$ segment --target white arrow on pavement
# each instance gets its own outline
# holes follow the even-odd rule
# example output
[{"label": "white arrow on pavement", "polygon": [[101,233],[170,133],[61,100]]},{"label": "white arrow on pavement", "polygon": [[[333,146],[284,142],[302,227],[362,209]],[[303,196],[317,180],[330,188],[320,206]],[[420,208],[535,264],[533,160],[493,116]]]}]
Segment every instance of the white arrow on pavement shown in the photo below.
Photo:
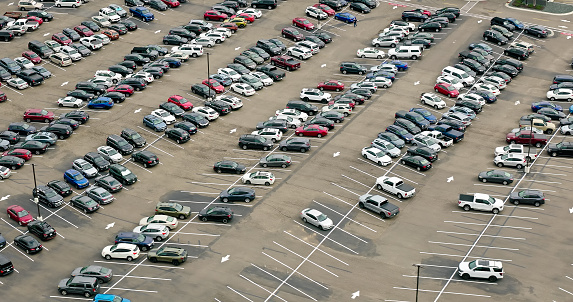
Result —
[{"label": "white arrow on pavement", "polygon": [[455,177],[451,176],[447,178],[447,181],[448,183],[454,180],[454,178]]},{"label": "white arrow on pavement", "polygon": [[12,2],[7,5],[10,6],[14,4],[13,2]]},{"label": "white arrow on pavement", "polygon": [[237,131],[236,127],[235,129],[231,129],[230,132],[231,134]]},{"label": "white arrow on pavement", "polygon": [[162,32],[160,31],[162,30],[159,30],[155,31],[155,34]]},{"label": "white arrow on pavement", "polygon": [[321,67],[322,68],[326,67],[326,64],[322,64]]},{"label": "white arrow on pavement", "polygon": [[115,222],[113,222],[109,224],[105,227],[106,230],[112,228],[115,224]]},{"label": "white arrow on pavement", "polygon": [[416,81],[415,83],[414,81],[414,85],[419,85],[420,83],[420,81]]},{"label": "white arrow on pavement", "polygon": [[140,108],[136,110],[135,109],[134,113],[138,113],[143,109],[141,108]]},{"label": "white arrow on pavement", "polygon": [[559,26],[558,27],[566,29],[567,28],[569,27],[561,25]]},{"label": "white arrow on pavement", "polygon": [[[569,209],[570,213],[573,213],[573,208],[571,208]],[[9,195],[8,194],[8,196],[9,196]]]},{"label": "white arrow on pavement", "polygon": [[242,47],[236,47],[235,50],[238,50]]},{"label": "white arrow on pavement", "polygon": [[567,36],[567,39],[571,39],[571,36]]},{"label": "white arrow on pavement", "polygon": [[7,200],[10,196],[11,195],[5,195],[7,196],[2,196],[4,197],[0,198],[0,202],[1,201]]},{"label": "white arrow on pavement", "polygon": [[520,103],[519,99],[517,102],[516,100],[514,104],[516,105],[519,105]]},{"label": "white arrow on pavement", "polygon": [[42,36],[46,36],[50,34],[51,33],[46,33]]},{"label": "white arrow on pavement", "polygon": [[567,20],[560,20],[563,22],[569,23],[571,21]]},{"label": "white arrow on pavement", "polygon": [[353,293],[352,294],[351,298],[354,299],[359,296],[360,296],[360,291],[357,291]]},{"label": "white arrow on pavement", "polygon": [[394,6],[393,9],[396,9],[397,7],[398,6]]},{"label": "white arrow on pavement", "polygon": [[64,86],[68,84],[68,81],[67,81],[63,83],[62,82],[61,86]]},{"label": "white arrow on pavement", "polygon": [[336,157],[340,155],[340,152],[335,152],[333,155],[333,157]]},{"label": "white arrow on pavement", "polygon": [[222,257],[221,262],[222,263],[223,263],[229,260],[230,255],[225,255],[227,256]]}]

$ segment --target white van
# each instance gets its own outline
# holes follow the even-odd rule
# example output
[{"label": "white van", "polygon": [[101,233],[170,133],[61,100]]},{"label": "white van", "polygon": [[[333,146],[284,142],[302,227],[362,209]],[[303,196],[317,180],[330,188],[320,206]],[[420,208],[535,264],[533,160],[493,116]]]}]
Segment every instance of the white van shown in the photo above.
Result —
[{"label": "white van", "polygon": [[475,82],[475,78],[469,75],[464,71],[451,66],[446,66],[442,71],[442,76],[451,76],[457,79],[463,83],[463,85],[467,87],[473,85]]},{"label": "white van", "polygon": [[70,7],[75,8],[81,6],[82,2],[81,0],[56,0],[54,5],[57,7]]},{"label": "white van", "polygon": [[410,58],[414,60],[415,60],[422,56],[422,50],[421,46],[407,46],[401,45],[393,49],[389,49],[388,54],[391,59],[404,58]]}]

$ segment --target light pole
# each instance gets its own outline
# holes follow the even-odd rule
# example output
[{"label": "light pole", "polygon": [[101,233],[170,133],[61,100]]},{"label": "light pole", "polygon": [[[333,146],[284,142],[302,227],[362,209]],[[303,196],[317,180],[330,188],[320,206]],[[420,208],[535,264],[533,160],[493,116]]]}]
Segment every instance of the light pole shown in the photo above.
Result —
[{"label": "light pole", "polygon": [[[207,52],[206,54],[207,60],[207,83],[211,82],[210,81],[210,77],[209,79],[210,73],[210,62],[209,57],[210,53]],[[211,89],[208,85],[208,100],[212,99],[211,98]]]},{"label": "light pole", "polygon": [[416,289],[416,300],[414,301],[418,302],[419,283],[420,269],[421,268],[425,267],[421,264],[414,264],[411,266],[416,266],[417,268],[417,272]]},{"label": "light pole", "polygon": [[36,203],[38,211],[38,215],[37,220],[39,221],[43,221],[43,219],[40,212],[40,208],[39,201],[37,195],[37,186],[35,168],[35,164],[32,164],[33,173],[34,185],[34,193],[35,191],[34,198],[34,203]]}]

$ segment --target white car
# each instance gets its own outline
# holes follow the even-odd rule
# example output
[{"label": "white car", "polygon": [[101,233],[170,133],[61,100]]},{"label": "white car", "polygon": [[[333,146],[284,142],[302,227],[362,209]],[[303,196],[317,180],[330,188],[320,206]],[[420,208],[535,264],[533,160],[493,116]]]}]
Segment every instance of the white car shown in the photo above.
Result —
[{"label": "white car", "polygon": [[90,79],[87,81],[95,84],[104,86],[106,89],[114,85],[110,78],[104,77],[95,77]]},{"label": "white car", "polygon": [[193,24],[198,25],[209,28],[210,30],[213,26],[213,24],[201,19],[192,19],[194,20],[189,20],[191,21],[187,24]]},{"label": "white car", "polygon": [[173,51],[170,53],[165,55],[164,57],[167,58],[175,58],[180,60],[183,62],[189,61],[190,55],[182,52]]},{"label": "white car", "polygon": [[209,32],[205,32],[200,34],[198,38],[204,38],[211,39],[215,41],[215,43],[219,44],[225,41],[226,39],[226,35],[222,33],[218,32],[210,31]]},{"label": "white car", "polygon": [[275,180],[275,176],[270,172],[260,171],[256,171],[258,172],[250,173],[245,173],[242,178],[242,182],[245,184],[265,185],[268,186],[274,184]]},{"label": "white car", "polygon": [[163,109],[157,109],[153,111],[152,110],[151,114],[160,118],[168,125],[173,124],[176,120],[175,116],[172,115],[167,111]]},{"label": "white car", "polygon": [[78,108],[82,106],[84,104],[83,103],[82,99],[77,98],[70,96],[69,96],[62,98],[58,99],[57,103],[59,107],[71,107]]},{"label": "white car", "polygon": [[155,216],[146,217],[142,218],[139,223],[140,226],[148,224],[156,224],[163,225],[170,229],[171,230],[175,229],[178,225],[178,221],[177,218],[165,215],[153,215]]},{"label": "white car", "polygon": [[121,19],[119,15],[115,12],[115,9],[110,9],[112,8],[104,7],[106,8],[101,8],[99,11],[99,15],[103,17],[105,17],[111,22],[119,22]]},{"label": "white car", "polygon": [[212,47],[214,46],[216,42],[211,38],[201,37],[197,37],[197,38],[192,40],[190,43],[191,44],[195,44],[204,46],[208,47]]},{"label": "white car", "polygon": [[94,78],[101,77],[109,78],[112,83],[115,84],[116,84],[123,79],[122,75],[109,70],[97,70],[94,75]]},{"label": "white car", "polygon": [[118,151],[111,147],[107,146],[101,146],[97,148],[98,153],[107,160],[111,162],[112,163],[118,163],[122,161],[123,157]]},{"label": "white car", "polygon": [[385,37],[380,37],[376,38],[371,41],[371,45],[377,47],[388,47],[395,48],[398,44],[399,46],[399,41],[400,40],[395,37],[387,36],[383,36]]},{"label": "white car", "polygon": [[171,51],[173,52],[171,53],[181,53],[186,54],[192,57],[197,57],[202,55],[203,53],[203,47],[199,45],[193,44],[182,44],[184,45],[176,46],[172,47]]},{"label": "white car", "polygon": [[259,18],[263,15],[262,14],[261,10],[253,8],[247,8],[237,11],[237,15],[238,15],[242,13],[246,13],[254,16],[254,17],[258,19]]},{"label": "white car", "polygon": [[484,106],[486,103],[485,99],[481,96],[477,94],[473,93],[469,92],[471,93],[461,94],[459,95],[457,99],[460,100],[469,100],[477,102],[482,106]]},{"label": "white car", "polygon": [[110,43],[111,42],[110,38],[105,35],[101,34],[95,34],[95,35],[91,37],[93,37],[97,39],[104,45],[106,45]]},{"label": "white car", "polygon": [[352,109],[348,104],[334,103],[336,104],[329,105],[322,107],[321,112],[335,111],[341,113],[346,117],[350,115],[352,113]]},{"label": "white car", "polygon": [[440,75],[436,80],[436,83],[446,83],[451,85],[459,91],[463,88],[465,87],[462,82],[455,78],[450,76],[444,76]]},{"label": "white car", "polygon": [[258,130],[257,130],[251,133],[254,135],[259,135],[269,140],[270,140],[274,143],[281,140],[282,138],[282,133],[279,129],[271,128],[266,128]]},{"label": "white car", "polygon": [[370,70],[374,72],[381,71],[387,71],[395,74],[398,72],[398,68],[393,64],[382,63],[382,64],[371,67]]},{"label": "white car", "polygon": [[231,109],[236,110],[240,109],[243,106],[243,102],[237,97],[236,97],[229,95],[219,95],[221,96],[217,96],[216,99],[217,100],[224,102],[230,106],[231,106]]},{"label": "white car", "polygon": [[269,86],[273,84],[274,83],[273,79],[269,77],[269,76],[262,72],[250,72],[252,73],[249,73],[258,79],[262,82],[264,86]]},{"label": "white car", "polygon": [[405,34],[403,32],[395,31],[389,31],[387,32],[380,33],[378,37],[380,38],[387,37],[391,37],[396,39],[400,41],[406,38]]},{"label": "white car", "polygon": [[301,90],[300,97],[304,102],[315,101],[324,103],[328,103],[331,99],[332,97],[330,93],[326,93],[321,91],[321,90],[314,88],[304,88]]},{"label": "white car", "polygon": [[316,7],[312,6],[308,6],[305,10],[305,12],[306,16],[315,18],[319,20],[323,20],[328,18],[328,14]]},{"label": "white car", "polygon": [[392,157],[396,157],[400,156],[401,152],[400,149],[390,142],[382,139],[380,138],[376,138],[371,142],[371,146],[376,148],[383,152],[389,156]]},{"label": "white car", "polygon": [[230,77],[234,83],[235,82],[238,81],[241,77],[241,75],[234,70],[230,68],[219,68],[217,71],[218,74],[224,75]]},{"label": "white car", "polygon": [[[400,27],[406,29],[407,29],[412,32],[416,30],[417,27],[416,26],[414,23],[401,21],[392,21],[392,24],[391,22],[390,27]],[[400,25],[395,23],[401,23],[405,25]],[[405,24],[406,22],[407,24],[407,25]]]},{"label": "white car", "polygon": [[368,82],[376,83],[377,87],[387,88],[391,87],[393,83],[390,79],[384,77],[378,76],[380,77],[371,78],[366,80]]},{"label": "white car", "polygon": [[446,148],[452,145],[453,145],[453,140],[450,138],[444,135],[443,133],[436,130],[432,130],[434,131],[423,131],[423,132],[419,134],[422,135],[433,138],[434,139],[439,143],[442,148]]},{"label": "white car", "polygon": [[298,58],[302,60],[310,59],[308,58],[312,57],[312,55],[311,50],[310,52],[307,48],[292,46],[294,47],[291,47],[287,48],[287,55]]},{"label": "white car", "polygon": [[25,89],[29,87],[28,83],[23,80],[22,79],[17,77],[10,78],[7,82],[8,85],[16,88],[20,90]]},{"label": "white car", "polygon": [[411,142],[412,146],[416,146],[427,147],[437,152],[441,151],[441,147],[438,141],[432,138],[427,136],[420,133],[416,135],[415,135]]},{"label": "white car", "polygon": [[503,278],[504,272],[502,264],[500,261],[494,261],[488,260],[479,259],[469,262],[461,262],[458,267],[458,272],[459,276],[466,280],[472,278],[476,278],[487,279],[491,282],[494,282],[498,280]]},{"label": "white car", "polygon": [[361,88],[368,89],[373,93],[375,93],[377,91],[378,87],[376,83],[367,81],[362,81],[364,82],[353,83],[350,87],[351,90]]},{"label": "white car", "polygon": [[561,88],[557,89],[548,91],[546,95],[548,99],[552,101],[557,100],[565,100],[569,102],[573,101],[573,90],[571,89],[564,88]]},{"label": "white car", "polygon": [[496,96],[497,96],[500,94],[500,90],[495,86],[491,84],[482,83],[478,83],[473,86],[473,89],[486,91],[490,92]]},{"label": "white car", "polygon": [[[48,40],[43,43],[55,52],[55,53],[59,52],[62,45],[57,42],[53,40]],[[81,38],[80,41],[81,43]]]},{"label": "white car", "polygon": [[6,179],[10,177],[12,172],[11,171],[9,168],[2,166],[0,166],[0,180]]},{"label": "white car", "polygon": [[311,41],[305,40],[297,42],[296,41],[295,46],[296,46],[308,49],[313,55],[317,54],[320,52],[320,48],[319,45]]},{"label": "white car", "polygon": [[507,167],[514,167],[518,169],[519,169],[523,168],[526,164],[526,159],[525,155],[521,154],[517,154],[511,153],[510,154],[506,154],[500,155],[495,157],[494,161],[495,162],[493,163],[499,167],[509,166]]},{"label": "white car", "polygon": [[199,114],[203,116],[210,121],[217,119],[219,117],[219,113],[216,112],[216,111],[209,107],[204,107],[200,106],[198,107],[194,107],[191,111]]},{"label": "white car", "polygon": [[131,261],[138,258],[140,254],[140,250],[137,245],[133,244],[123,243],[119,243],[117,244],[104,247],[101,253],[102,257],[108,260],[115,259],[125,259]]},{"label": "white car", "polygon": [[[560,127],[560,130],[561,134],[566,135],[573,135],[573,124],[568,124],[570,125],[564,125]],[[533,128],[536,129],[538,128]]]},{"label": "white car", "polygon": [[227,38],[231,37],[232,35],[232,33],[230,29],[223,27],[219,27],[212,29],[211,32],[218,33],[222,34],[223,35]]},{"label": "white car", "polygon": [[20,65],[25,69],[29,69],[33,67],[34,67],[34,65],[29,59],[22,57],[17,57],[13,59],[15,60],[14,61]]},{"label": "white car", "polygon": [[150,73],[143,71],[139,71],[138,73],[126,75],[126,79],[129,78],[140,78],[144,80],[148,83],[150,83],[154,81],[154,76]]},{"label": "white car", "polygon": [[74,160],[72,165],[73,169],[77,170],[87,178],[92,178],[98,175],[98,170],[91,164],[85,160],[83,159],[77,159],[75,160]]},{"label": "white car", "polygon": [[376,163],[381,166],[385,166],[389,165],[392,161],[390,156],[389,156],[383,151],[374,147],[364,147],[361,152],[363,157],[372,161]]},{"label": "white car", "polygon": [[80,38],[80,43],[89,49],[93,51],[99,49],[103,47],[103,45],[102,41],[92,36],[88,37],[84,37]]},{"label": "white car", "polygon": [[268,119],[271,120],[285,120],[287,124],[287,128],[288,127],[295,129],[301,126],[302,126],[302,122],[300,120],[287,115],[280,115],[276,116],[273,116]]},{"label": "white car", "polygon": [[364,48],[362,49],[358,49],[356,54],[357,54],[358,57],[365,58],[373,58],[380,59],[384,57],[385,55],[384,51],[376,49],[377,48]]},{"label": "white car", "polygon": [[94,16],[91,18],[93,22],[94,22],[99,26],[103,28],[111,26],[111,23],[108,18],[107,18],[103,16]]},{"label": "white car", "polygon": [[441,109],[446,107],[446,103],[439,97],[436,95],[432,93],[422,93],[421,96],[421,103],[435,108],[436,109]]},{"label": "white car", "polygon": [[495,86],[499,89],[504,89],[508,86],[507,85],[504,79],[496,76],[488,76],[480,79],[479,81],[483,83],[491,84]]},{"label": "white car", "polygon": [[169,236],[169,228],[163,225],[157,224],[145,224],[147,225],[139,226],[135,227],[133,230],[134,233],[138,233],[152,238],[156,241],[162,241],[168,238]]},{"label": "white car", "polygon": [[302,122],[306,122],[308,118],[308,114],[307,114],[296,109],[279,109],[281,110],[277,110],[275,113],[276,116],[283,115],[291,116],[291,117],[299,119]]},{"label": "white car", "polygon": [[301,218],[303,222],[312,224],[322,230],[328,230],[334,227],[332,220],[328,218],[325,214],[315,209],[308,208],[301,211]]},{"label": "white car", "polygon": [[230,90],[242,95],[247,96],[251,96],[255,94],[255,89],[254,91],[253,87],[248,84],[244,83],[235,83],[231,85]]},{"label": "white car", "polygon": [[400,26],[391,26],[389,27],[388,27],[383,30],[383,33],[393,32],[397,32],[401,33],[405,36],[407,36],[410,34],[410,30],[408,27]]}]

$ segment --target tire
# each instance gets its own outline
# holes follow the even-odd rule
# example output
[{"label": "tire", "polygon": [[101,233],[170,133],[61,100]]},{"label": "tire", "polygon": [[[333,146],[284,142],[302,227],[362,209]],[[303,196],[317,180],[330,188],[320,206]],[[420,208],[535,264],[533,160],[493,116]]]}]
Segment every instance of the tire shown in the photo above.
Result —
[{"label": "tire", "polygon": [[497,277],[495,276],[490,276],[488,279],[488,281],[493,282],[497,281]]},{"label": "tire", "polygon": [[519,205],[520,204],[519,200],[514,200],[513,203],[515,205]]},{"label": "tire", "polygon": [[[59,8],[62,6],[59,4],[55,5]],[[132,15],[133,17],[133,14]]]},{"label": "tire", "polygon": [[414,60],[417,60],[418,56],[417,58],[417,55],[413,55],[411,58]]},{"label": "tire", "polygon": [[441,30],[437,28],[436,27],[435,32],[439,32]]},{"label": "tire", "polygon": [[223,198],[221,201],[225,203],[229,202],[228,198]]},{"label": "tire", "polygon": [[470,279],[470,275],[466,273],[465,272],[462,276],[463,279],[465,280],[469,280]]},{"label": "tire", "polygon": [[157,262],[157,259],[155,257],[151,257],[150,259],[149,257],[150,262],[155,263]]},{"label": "tire", "polygon": [[67,291],[65,290],[61,290],[60,293],[61,295],[66,296],[67,295]]},{"label": "tire", "polygon": [[146,163],[144,163],[144,167],[147,168],[148,166],[148,164]]},{"label": "tire", "polygon": [[498,214],[499,213],[499,209],[495,208],[492,210],[493,215],[494,214]]},{"label": "tire", "polygon": [[415,168],[418,170],[416,171],[421,171],[421,168],[419,167]]},{"label": "tire", "polygon": [[155,239],[155,241],[160,242],[164,239],[163,238],[159,236],[158,235]]},{"label": "tire", "polygon": [[[323,136],[319,133],[318,135],[317,133],[317,137],[320,138]],[[345,116],[348,116],[346,114],[345,112]]]},{"label": "tire", "polygon": [[245,198],[244,201],[246,203],[250,203],[251,201],[251,199],[249,198]]},{"label": "tire", "polygon": [[240,147],[244,150],[247,150],[248,149],[247,145],[243,145]]},{"label": "tire", "polygon": [[73,3],[72,8],[76,8],[76,5],[74,4]]},{"label": "tire", "polygon": [[62,107],[63,107],[63,104],[60,104],[57,106]]},{"label": "tire", "polygon": [[484,183],[487,183],[487,179],[483,178],[485,179],[482,179],[483,184]]},{"label": "tire", "polygon": [[210,18],[209,17],[205,17],[206,22],[207,21],[210,21]]},{"label": "tire", "polygon": [[468,205],[464,205],[463,209],[466,211],[472,210],[470,209],[472,208]]},{"label": "tire", "polygon": [[347,71],[345,70],[342,71],[343,74],[347,74]]},{"label": "tire", "polygon": [[111,256],[110,255],[106,255],[105,258],[107,260],[111,260]]},{"label": "tire", "polygon": [[262,167],[266,167],[264,168],[268,167],[268,164],[264,163],[263,165],[262,163]]},{"label": "tire", "polygon": [[180,262],[176,260],[173,260],[172,263],[175,267],[176,266],[180,265]]},{"label": "tire", "polygon": [[397,197],[400,199],[403,199],[403,195],[401,193],[397,193]]},{"label": "tire", "polygon": [[539,143],[539,142],[535,144],[535,147],[540,148],[542,146],[541,143]]},{"label": "tire", "polygon": [[519,164],[515,167],[518,169],[522,169],[523,167],[523,165]]},{"label": "tire", "polygon": [[264,148],[263,146],[263,151],[267,151],[269,148],[265,146]]},{"label": "tire", "polygon": [[270,10],[271,8],[272,10],[272,5],[271,7],[270,5],[266,8]]},{"label": "tire", "polygon": [[552,134],[553,132],[553,130],[552,129],[548,129],[546,132],[546,134]]},{"label": "tire", "polygon": [[88,298],[92,297],[91,296],[90,292],[85,292],[84,295],[84,297]]},{"label": "tire", "polygon": [[64,139],[66,138],[62,135],[60,135],[59,138],[63,140]]},{"label": "tire", "polygon": [[288,166],[286,164],[282,164],[281,166],[282,168],[286,168]]},{"label": "tire", "polygon": [[318,227],[320,230],[324,230],[325,229],[321,226],[323,225],[319,225]]},{"label": "tire", "polygon": [[251,181],[250,180],[246,180],[245,183],[246,184],[251,184]]},{"label": "tire", "polygon": [[306,153],[307,151],[307,149],[305,148],[301,148],[300,151],[302,153]]}]

